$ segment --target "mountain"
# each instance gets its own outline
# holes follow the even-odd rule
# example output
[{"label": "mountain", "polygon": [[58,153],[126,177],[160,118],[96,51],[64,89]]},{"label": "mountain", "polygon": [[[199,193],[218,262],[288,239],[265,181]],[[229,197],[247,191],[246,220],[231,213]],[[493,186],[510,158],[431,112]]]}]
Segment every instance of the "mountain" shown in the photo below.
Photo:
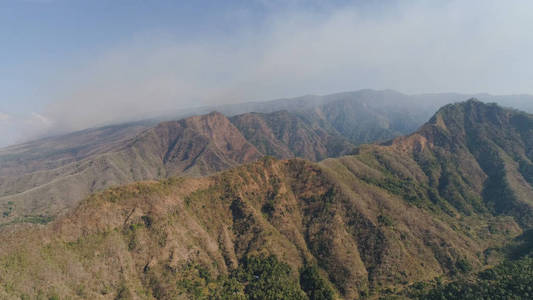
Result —
[{"label": "mountain", "polygon": [[[163,120],[187,117],[217,110],[232,118],[234,124],[238,127],[236,115],[254,112],[267,114],[276,113],[269,119],[273,120],[279,111],[286,110],[292,117],[282,118],[278,121],[289,122],[309,133],[304,142],[294,140],[299,136],[294,134],[292,140],[282,139],[299,149],[289,150],[275,142],[272,149],[261,151],[279,158],[285,158],[295,156],[313,160],[317,160],[349,153],[350,144],[356,145],[384,141],[398,136],[412,133],[434,114],[437,108],[448,103],[465,99],[468,95],[458,94],[433,94],[407,95],[389,90],[382,91],[360,90],[360,91],[340,93],[323,96],[305,96],[296,98],[207,107],[181,111],[159,119],[86,130],[0,149],[0,182],[9,182],[8,178],[33,177],[34,173],[48,174],[50,170],[62,168],[75,163],[79,164],[90,157],[116,151],[126,140],[131,139],[143,131],[154,127]],[[506,96],[492,96],[480,93],[479,98],[531,110],[532,97],[526,95]],[[27,180],[20,180],[25,188],[13,185],[8,193],[0,187],[0,197],[23,192],[31,188],[37,188],[48,181],[41,181],[26,185]],[[255,137],[255,147],[267,147],[259,144],[271,138],[266,136],[262,138]],[[244,133],[249,128],[240,126]],[[283,130],[275,127],[270,126],[272,130]]]},{"label": "mountain", "polygon": [[207,115],[190,117],[179,121],[161,123],[156,127],[145,132],[126,146],[134,151],[140,153],[142,157],[153,157],[165,165],[165,174],[171,176],[181,174],[203,175],[225,169],[232,166],[256,160],[262,156],[254,146],[250,144],[230,121],[222,114],[214,112]]},{"label": "mountain", "polygon": [[[374,297],[400,293],[410,285],[439,278],[450,279],[500,262],[503,257],[502,247],[531,227],[531,176],[533,115],[473,100],[443,107],[415,133],[386,143],[360,146],[354,155],[328,159],[315,163],[299,159],[279,160],[268,157],[208,177],[170,179],[157,182],[138,183],[110,189],[90,196],[72,211],[44,226],[20,224],[5,228],[0,234],[3,242],[0,248],[1,279],[0,294],[5,299],[21,297],[58,297],[116,299],[185,299],[218,298],[260,299],[269,293],[300,299],[318,294],[348,299]],[[243,145],[234,157],[246,157],[249,148]],[[217,124],[204,119],[201,124]]]},{"label": "mountain", "polygon": [[287,98],[261,102],[253,102],[213,106],[200,109],[196,113],[206,113],[214,110],[219,111],[229,116],[233,116],[249,112],[270,113],[284,110],[300,116],[309,123],[314,124],[326,129],[331,133],[339,134],[355,145],[391,139],[403,135],[411,134],[421,126],[441,107],[447,104],[463,101],[470,98],[475,98],[486,103],[497,103],[502,106],[517,108],[533,114],[533,95],[501,95],[446,93],[418,94],[410,95],[391,90],[376,90],[364,89],[359,91],[344,92],[321,96],[315,95],[309,95],[293,98]]},{"label": "mountain", "polygon": [[145,121],[139,122],[129,123],[85,130],[68,134],[29,142],[4,148],[0,148],[0,177],[15,176],[24,173],[32,172],[48,168],[56,168],[75,161],[81,160],[90,156],[106,152],[115,149],[118,144],[135,136],[141,132],[149,128],[154,126],[153,122]]},{"label": "mountain", "polygon": [[319,125],[314,126],[298,115],[290,113],[286,111],[280,111],[271,113],[248,113],[235,116],[231,118],[231,122],[240,130],[247,139],[259,149],[262,153],[279,158],[288,158],[299,157],[314,161],[318,161],[330,157],[335,157],[346,154],[355,149],[354,145],[341,135],[335,131]]},{"label": "mountain", "polygon": [[429,101],[423,98],[407,95],[389,90],[380,91],[368,90],[359,90],[361,91],[339,93],[323,96],[316,96],[312,95],[289,99],[282,99],[259,103],[249,103],[237,106],[229,105],[217,107],[218,110],[228,115],[239,113],[243,110],[267,113],[284,110],[298,115],[308,123],[325,129],[329,132],[342,136],[355,145],[379,141],[384,141],[402,135],[411,133],[428,120],[431,116],[440,106],[452,102],[454,98],[448,99],[444,97]]},{"label": "mountain", "polygon": [[319,120],[330,125],[353,143],[360,144],[386,140],[397,136],[411,134],[426,122],[441,107],[447,104],[463,101],[470,98],[475,98],[486,103],[496,103],[502,106],[516,108],[533,114],[533,95],[501,95],[448,93],[420,94],[407,95],[393,90],[375,90],[365,89],[356,91],[336,93],[322,96],[310,95],[300,97],[280,99],[263,102],[252,102],[217,106],[205,108],[204,112],[215,110],[230,116],[251,112],[269,113],[283,110],[298,114],[303,117],[310,117],[310,121]]},{"label": "mountain", "polygon": [[448,105],[439,110],[433,118],[416,133],[408,137],[393,141],[391,147],[400,152],[406,152],[412,157],[428,179],[427,184],[433,192],[432,202],[439,202],[443,199],[454,199],[449,204],[463,213],[485,212],[512,215],[522,224],[530,227],[532,221],[530,208],[533,203],[533,191],[530,186],[533,182],[532,172],[533,120],[531,115],[518,111],[503,109],[495,104],[485,104],[473,99],[460,105]]},{"label": "mountain", "polygon": [[41,169],[23,173],[18,176],[4,176],[0,182],[1,202],[4,209],[2,223],[31,221],[43,219],[47,220],[75,206],[82,199],[91,193],[107,187],[142,180],[161,178],[178,175],[190,175],[197,176],[219,171],[240,164],[253,161],[263,156],[250,144],[230,122],[226,117],[219,113],[212,113],[207,115],[192,117],[178,121],[162,123],[146,130],[128,139],[111,144],[107,148],[99,147],[95,154],[83,156],[78,160],[58,159],[61,163],[49,164],[47,156],[40,163]]},{"label": "mountain", "polygon": [[[200,128],[197,115],[178,121],[163,122],[159,125],[153,121],[140,122],[97,128],[0,149],[0,206],[2,213],[0,224],[9,224],[15,222],[45,222],[59,214],[66,212],[89,194],[104,188],[141,180],[156,179],[179,175],[202,176],[268,155],[283,158],[299,157],[315,161],[351,153],[355,145],[387,139],[415,129],[420,120],[411,122],[411,114],[407,109],[410,97],[396,92],[363,90],[358,92],[342,93],[322,97],[310,96],[234,106],[218,107],[230,116],[237,108],[241,110],[256,109],[267,112],[233,115],[229,121],[219,114],[216,128]],[[225,141],[213,140],[220,136],[225,136]],[[403,124],[396,120],[404,120],[411,125]]]},{"label": "mountain", "polygon": [[[6,162],[0,182],[0,202],[3,212],[0,223],[7,224],[19,222],[45,222],[77,205],[79,201],[93,192],[109,187],[136,181],[166,178],[170,176],[203,176],[256,160],[265,155],[272,155],[280,158],[301,157],[312,160],[318,160],[354,151],[354,146],[340,136],[330,134],[322,128],[309,126],[298,116],[285,112],[278,112],[267,114],[255,114],[251,113],[235,116],[231,120],[220,113],[214,112],[206,115],[191,117],[177,121],[165,122],[147,129],[142,127],[111,127],[78,135],[67,136],[40,144],[36,147],[27,146],[8,149],[12,151],[2,157]],[[88,142],[94,136],[101,138],[93,144]],[[59,143],[58,150],[52,147]]]}]

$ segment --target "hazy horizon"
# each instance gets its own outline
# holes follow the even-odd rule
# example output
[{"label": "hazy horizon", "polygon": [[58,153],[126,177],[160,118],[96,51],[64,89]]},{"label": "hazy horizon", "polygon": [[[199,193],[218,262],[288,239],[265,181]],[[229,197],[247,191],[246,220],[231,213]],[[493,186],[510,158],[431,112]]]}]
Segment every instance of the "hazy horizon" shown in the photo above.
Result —
[{"label": "hazy horizon", "polygon": [[392,89],[408,94],[449,92],[467,94],[533,94],[533,60],[529,54],[533,48],[528,28],[533,24],[533,3],[526,1],[458,1],[436,2],[318,1],[196,1],[192,3],[169,1],[103,1],[28,0],[0,2],[0,62],[0,147],[53,133],[73,131],[99,125],[139,119],[190,107],[287,98],[309,94],[325,94],[363,89]]}]

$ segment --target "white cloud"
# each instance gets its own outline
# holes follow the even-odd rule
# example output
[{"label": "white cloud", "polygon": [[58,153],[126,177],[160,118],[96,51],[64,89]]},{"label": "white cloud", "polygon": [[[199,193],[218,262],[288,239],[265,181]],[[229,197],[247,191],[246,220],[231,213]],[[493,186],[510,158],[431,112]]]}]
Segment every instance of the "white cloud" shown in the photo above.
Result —
[{"label": "white cloud", "polygon": [[83,66],[64,73],[53,85],[53,92],[46,96],[57,100],[41,113],[48,127],[57,130],[71,130],[154,115],[194,105],[248,101],[365,88],[396,89],[407,93],[453,91],[458,92],[533,93],[533,42],[530,31],[533,26],[533,1],[454,1],[408,1],[389,2],[388,6],[375,2],[373,7],[348,6],[326,11],[279,11],[269,17],[264,25],[255,29],[245,28],[229,37],[202,36],[194,40],[178,40],[167,35],[140,34],[135,40],[126,42],[98,55]]},{"label": "white cloud", "polygon": [[53,124],[53,121],[52,121],[45,117],[40,114],[36,113],[37,112],[32,112],[31,114],[31,118],[27,121],[31,122],[35,122],[43,126],[49,126]]},{"label": "white cloud", "polygon": [[31,113],[28,115],[18,116],[20,115],[15,116],[0,112],[0,147],[6,146],[11,144],[23,142],[31,139],[40,137],[47,134],[52,130],[55,130],[53,126],[53,122],[45,117],[37,113]]}]

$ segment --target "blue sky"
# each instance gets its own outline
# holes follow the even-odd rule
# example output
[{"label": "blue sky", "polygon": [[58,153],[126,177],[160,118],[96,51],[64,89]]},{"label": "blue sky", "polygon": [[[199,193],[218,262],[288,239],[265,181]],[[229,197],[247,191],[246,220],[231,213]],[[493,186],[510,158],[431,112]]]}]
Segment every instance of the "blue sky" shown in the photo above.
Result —
[{"label": "blue sky", "polygon": [[[65,72],[90,61],[108,49],[135,39],[139,34],[166,34],[178,39],[195,39],[201,36],[221,36],[230,34],[239,26],[260,26],[262,15],[266,13],[265,7],[258,3],[249,5],[252,1],[126,1],[99,1],[55,0],[11,1],[0,1],[0,120],[8,115],[13,119],[27,119],[32,117],[32,113],[38,113],[55,100],[50,87],[60,86]],[[16,141],[22,133],[17,131],[27,131],[31,135],[32,128],[23,128],[24,124],[13,124],[8,128],[6,123],[0,133],[4,133],[4,141],[0,136],[0,146],[6,143]],[[228,14],[243,7],[247,10],[239,18],[228,18]]]},{"label": "blue sky", "polygon": [[205,104],[238,102],[367,88],[383,89],[390,88],[409,93],[426,92],[446,92],[533,93],[533,40],[529,31],[533,26],[533,4],[529,1],[427,1],[417,0],[409,1],[233,0],[229,1],[51,0],[0,0],[0,146],[44,135],[151,116],[170,110]]},{"label": "blue sky", "polygon": [[[249,1],[134,1],[106,1],[37,0],[33,1],[0,1],[0,8],[0,70],[0,88],[2,95],[1,109],[20,113],[41,107],[43,101],[50,101],[39,97],[39,92],[50,73],[88,59],[96,53],[104,51],[109,47],[135,38],[136,35],[145,32],[164,32],[185,39],[193,39],[199,35],[221,35],[230,34],[239,25],[257,25],[256,21],[263,13],[263,9],[257,5],[253,5],[249,9],[255,20],[244,24],[239,24],[242,20],[226,18],[227,14]],[[13,102],[3,102],[12,98]]]}]

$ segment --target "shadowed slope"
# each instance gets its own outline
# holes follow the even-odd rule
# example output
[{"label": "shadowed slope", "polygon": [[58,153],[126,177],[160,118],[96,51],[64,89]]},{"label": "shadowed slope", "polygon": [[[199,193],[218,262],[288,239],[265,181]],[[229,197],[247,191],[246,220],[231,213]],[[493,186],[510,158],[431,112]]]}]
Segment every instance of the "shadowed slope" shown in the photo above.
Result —
[{"label": "shadowed slope", "polygon": [[531,212],[533,193],[531,186],[532,181],[532,155],[531,151],[533,144],[533,117],[529,114],[502,108],[494,104],[484,104],[474,99],[463,103],[445,106],[424,126],[416,133],[408,137],[395,140],[391,147],[387,146],[383,148],[386,152],[391,148],[404,153],[413,159],[424,173],[425,180],[433,192],[431,202],[438,203],[444,199],[453,207],[463,213],[486,212],[514,215],[524,226],[532,226]]},{"label": "shadowed slope", "polygon": [[307,123],[304,118],[286,111],[280,111],[267,114],[259,113],[249,113],[236,116],[231,118],[232,123],[242,132],[244,136],[262,152],[266,155],[270,155],[279,158],[287,158],[298,157],[310,160],[317,161],[330,157],[336,157],[353,151],[355,147],[344,138],[337,134],[329,132],[325,128]]}]

